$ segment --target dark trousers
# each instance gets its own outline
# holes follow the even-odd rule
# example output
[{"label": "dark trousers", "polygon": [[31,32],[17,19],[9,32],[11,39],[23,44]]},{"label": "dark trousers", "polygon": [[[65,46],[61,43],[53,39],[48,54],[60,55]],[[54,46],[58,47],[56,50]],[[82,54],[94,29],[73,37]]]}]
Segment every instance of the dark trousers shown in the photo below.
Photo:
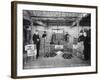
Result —
[{"label": "dark trousers", "polygon": [[91,50],[90,45],[86,44],[88,45],[84,46],[84,53],[83,51],[84,55],[85,60],[90,60],[91,58]]},{"label": "dark trousers", "polygon": [[40,44],[41,43],[37,43],[36,45],[37,53],[36,58],[40,57],[39,56]]}]

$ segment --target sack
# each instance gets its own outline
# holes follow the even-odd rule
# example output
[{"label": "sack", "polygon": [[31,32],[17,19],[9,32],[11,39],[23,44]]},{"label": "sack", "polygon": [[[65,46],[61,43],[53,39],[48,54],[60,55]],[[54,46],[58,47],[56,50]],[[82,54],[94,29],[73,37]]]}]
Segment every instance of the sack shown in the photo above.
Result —
[{"label": "sack", "polygon": [[78,47],[78,45],[77,44],[73,44],[73,49],[77,49]]}]

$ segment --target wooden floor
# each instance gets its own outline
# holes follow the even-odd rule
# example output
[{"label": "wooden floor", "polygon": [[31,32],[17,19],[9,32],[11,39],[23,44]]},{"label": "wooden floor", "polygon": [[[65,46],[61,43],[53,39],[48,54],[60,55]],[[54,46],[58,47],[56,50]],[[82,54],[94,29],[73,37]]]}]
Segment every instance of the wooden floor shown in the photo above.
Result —
[{"label": "wooden floor", "polygon": [[71,59],[64,59],[62,56],[62,54],[58,54],[60,55],[56,55],[55,57],[47,57],[49,58],[41,56],[37,59],[35,60],[29,59],[29,62],[28,60],[25,64],[24,62],[24,67],[22,68],[26,69],[30,69],[43,68],[51,68],[64,67],[77,67],[86,66],[90,66],[90,61],[85,61],[78,57],[74,55]]},{"label": "wooden floor", "polygon": [[47,52],[51,52],[52,50],[51,51],[50,46],[47,42],[45,46],[46,50],[45,48],[45,54],[44,52],[44,48],[43,50],[44,46],[43,44],[40,48],[39,58],[35,60],[30,59],[30,58],[26,61],[24,61],[24,66],[23,67],[24,69],[28,69],[43,68],[49,68],[64,67],[75,67],[86,66],[90,66],[90,61],[85,61],[81,58],[80,58],[75,54],[77,53],[73,53],[72,48],[72,43],[68,43],[64,42],[64,48],[66,49],[66,53],[69,53],[73,55],[74,56],[70,59],[65,59],[61,56],[64,54],[60,54],[53,57],[44,57],[44,56]]}]

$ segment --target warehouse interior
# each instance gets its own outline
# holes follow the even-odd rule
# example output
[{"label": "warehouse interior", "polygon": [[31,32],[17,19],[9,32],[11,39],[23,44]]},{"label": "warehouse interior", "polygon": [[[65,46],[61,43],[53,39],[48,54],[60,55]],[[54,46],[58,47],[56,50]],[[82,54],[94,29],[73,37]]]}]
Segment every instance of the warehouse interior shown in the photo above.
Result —
[{"label": "warehouse interior", "polygon": [[[64,67],[75,67],[86,66],[90,66],[91,64],[91,60],[84,61],[83,56],[84,58],[83,53],[84,47],[83,43],[80,44],[77,50],[73,49],[73,44],[77,44],[78,43],[78,39],[79,35],[82,30],[87,31],[88,33],[87,35],[91,36],[90,32],[88,32],[91,28],[91,15],[90,13],[86,13],[68,12],[52,11],[48,11],[32,10],[23,10],[23,66],[24,64],[23,68],[26,69],[43,68],[47,68]],[[36,30],[38,30],[40,38],[40,43],[39,58],[35,60],[34,61],[34,57],[30,58],[27,59],[27,53],[24,48],[25,45],[28,44],[33,44],[33,42],[32,37]],[[45,32],[46,34],[46,38],[43,38],[42,36],[44,33]],[[66,36],[67,34],[67,38]]]}]

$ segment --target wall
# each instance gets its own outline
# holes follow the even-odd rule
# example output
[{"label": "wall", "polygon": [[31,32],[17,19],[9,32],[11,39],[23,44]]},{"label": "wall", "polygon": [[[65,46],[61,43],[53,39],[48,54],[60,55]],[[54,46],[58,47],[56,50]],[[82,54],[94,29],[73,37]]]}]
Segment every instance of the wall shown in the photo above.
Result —
[{"label": "wall", "polygon": [[[0,80],[15,80],[10,78],[11,58],[11,10],[10,12],[11,8],[11,0],[0,0]],[[67,76],[53,77],[35,78],[33,79],[34,78],[26,79],[27,80],[100,80],[100,70],[99,68],[99,73],[97,74],[80,75]],[[100,9],[100,1],[98,0],[32,0],[30,1],[35,1],[39,2],[37,1],[44,2],[49,2],[54,3],[52,2],[59,3],[73,4],[88,5],[98,5],[99,7],[99,11]],[[100,36],[98,39],[99,43],[98,41],[98,45],[100,48]],[[98,67],[100,67],[100,58],[99,57],[98,64]],[[100,23],[100,17],[98,14],[99,21]],[[100,27],[98,27],[98,30],[100,30]],[[100,57],[100,54],[98,54],[98,58],[99,56]],[[100,11],[97,13],[100,14]],[[100,24],[97,25],[100,26]],[[100,34],[100,32],[97,33]],[[24,80],[23,78],[22,80]]]}]

